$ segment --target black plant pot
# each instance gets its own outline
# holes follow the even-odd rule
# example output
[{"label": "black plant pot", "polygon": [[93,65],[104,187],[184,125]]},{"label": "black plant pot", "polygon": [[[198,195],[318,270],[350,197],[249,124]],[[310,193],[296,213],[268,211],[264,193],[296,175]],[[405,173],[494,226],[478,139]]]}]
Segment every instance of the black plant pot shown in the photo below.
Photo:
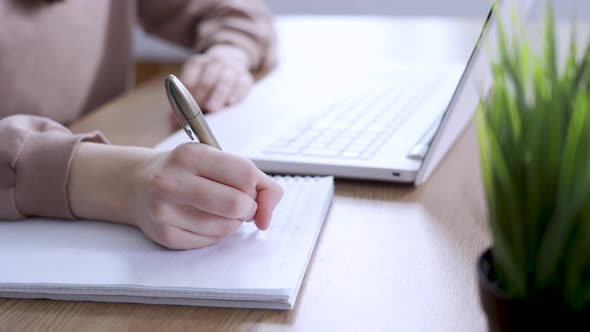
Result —
[{"label": "black plant pot", "polygon": [[574,313],[550,303],[542,303],[509,299],[502,291],[497,284],[492,262],[492,250],[488,249],[479,258],[477,268],[480,299],[482,307],[487,317],[489,332],[526,331],[590,331],[590,310]]}]

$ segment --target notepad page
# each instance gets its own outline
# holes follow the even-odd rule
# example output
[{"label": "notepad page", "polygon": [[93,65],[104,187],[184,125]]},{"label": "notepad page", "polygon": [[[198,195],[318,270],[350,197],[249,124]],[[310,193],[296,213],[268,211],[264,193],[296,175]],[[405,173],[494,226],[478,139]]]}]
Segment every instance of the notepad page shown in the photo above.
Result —
[{"label": "notepad page", "polygon": [[87,221],[70,221],[38,219],[16,222],[0,222],[0,296],[35,297],[36,293],[43,297],[50,295],[81,295],[85,299],[94,294],[99,301],[101,297],[115,296],[195,299],[292,302],[298,290],[333,194],[333,178],[274,177],[284,188],[284,197],[276,208],[269,231],[258,231],[253,223],[246,223],[236,232],[217,245],[201,249],[181,251],[168,250],[150,241],[136,228],[124,225]]}]

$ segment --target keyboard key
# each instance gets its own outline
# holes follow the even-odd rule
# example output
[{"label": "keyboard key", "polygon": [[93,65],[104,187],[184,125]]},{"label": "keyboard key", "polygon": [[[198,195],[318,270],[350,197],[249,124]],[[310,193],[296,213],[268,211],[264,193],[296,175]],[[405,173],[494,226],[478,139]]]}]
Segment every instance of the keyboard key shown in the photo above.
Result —
[{"label": "keyboard key", "polygon": [[345,132],[341,132],[337,137],[337,140],[351,140],[357,137],[359,133],[350,131],[343,131]]},{"label": "keyboard key", "polygon": [[332,128],[332,124],[335,120],[335,118],[333,117],[328,116],[321,118],[319,121],[314,124],[313,124],[312,128],[315,130],[323,130],[327,129]]},{"label": "keyboard key", "polygon": [[375,153],[377,150],[381,148],[381,145],[372,145],[374,146],[369,146],[366,151],[367,152],[371,153]]},{"label": "keyboard key", "polygon": [[284,147],[268,147],[262,151],[265,153],[274,154],[279,154],[294,155],[298,154],[301,150],[301,148],[300,147],[286,146]]},{"label": "keyboard key", "polygon": [[363,144],[356,142],[351,143],[346,149],[346,151],[360,152],[364,151],[367,147],[367,144]]},{"label": "keyboard key", "polygon": [[350,123],[351,122],[340,119],[339,119],[331,125],[331,129],[334,130],[343,130],[347,128],[350,124]]},{"label": "keyboard key", "polygon": [[335,136],[336,135],[327,135],[323,134],[319,136],[315,139],[315,142],[319,143],[328,144],[330,143],[334,140]]},{"label": "keyboard key", "polygon": [[327,146],[328,150],[329,149],[341,151],[342,150],[350,143],[348,142],[334,142]]},{"label": "keyboard key", "polygon": [[373,155],[373,153],[371,152],[365,152],[361,154],[361,158],[364,160],[366,160],[370,159]]},{"label": "keyboard key", "polygon": [[356,141],[373,141],[377,136],[377,134],[375,133],[370,133],[366,132],[361,134],[356,138]]},{"label": "keyboard key", "polygon": [[377,134],[387,129],[387,128],[386,124],[382,123],[372,123],[374,124],[370,124],[366,129],[366,132],[369,133]]},{"label": "keyboard key", "polygon": [[360,156],[360,152],[349,151],[345,151],[341,153],[340,152],[340,156],[344,158],[358,158]]},{"label": "keyboard key", "polygon": [[310,130],[303,133],[295,139],[302,140],[309,140],[313,139],[318,136],[321,132],[319,131],[314,130]]},{"label": "keyboard key", "polygon": [[310,143],[307,148],[312,149],[318,149],[316,150],[322,149],[326,147],[326,143],[324,142],[318,142],[317,140]]},{"label": "keyboard key", "polygon": [[352,134],[354,133],[356,137],[356,134],[361,134],[359,133],[364,132],[367,125],[362,123],[353,123],[347,130],[347,132]]},{"label": "keyboard key", "polygon": [[322,157],[335,157],[339,155],[340,150],[328,149],[318,149],[306,148],[300,153],[303,155],[313,156]]},{"label": "keyboard key", "polygon": [[291,141],[296,138],[303,134],[306,131],[299,129],[291,129],[293,130],[289,130],[286,134],[281,136],[280,139],[286,141]]}]

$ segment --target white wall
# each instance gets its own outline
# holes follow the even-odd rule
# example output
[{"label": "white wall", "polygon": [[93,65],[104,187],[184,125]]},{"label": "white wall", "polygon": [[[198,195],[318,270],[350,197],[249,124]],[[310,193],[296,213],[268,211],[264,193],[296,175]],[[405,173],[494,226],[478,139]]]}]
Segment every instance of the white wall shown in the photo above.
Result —
[{"label": "white wall", "polygon": [[[332,14],[355,15],[394,15],[427,16],[474,17],[482,17],[486,15],[493,0],[265,0],[275,14]],[[161,60],[176,61],[184,57],[187,53],[180,49],[171,47],[147,37],[139,31],[135,31],[135,44],[136,58],[146,60]],[[580,20],[590,20],[590,0],[553,0],[557,15],[561,19],[569,19],[575,16]],[[534,0],[539,2],[537,12],[540,12],[541,5],[546,0]]]},{"label": "white wall", "polygon": [[[298,13],[303,14],[362,14],[440,16],[479,17],[487,12],[493,0],[265,0],[275,13],[284,14]],[[572,15],[575,10],[581,17],[590,18],[590,0],[553,0],[558,16],[564,18]],[[546,0],[535,0],[542,4]]]},{"label": "white wall", "polygon": [[265,0],[275,13],[284,14],[298,13],[303,14],[365,14],[370,15],[374,14],[383,15],[414,15],[429,16],[433,15],[454,16],[472,16],[484,13],[489,8],[490,0],[295,0]]}]

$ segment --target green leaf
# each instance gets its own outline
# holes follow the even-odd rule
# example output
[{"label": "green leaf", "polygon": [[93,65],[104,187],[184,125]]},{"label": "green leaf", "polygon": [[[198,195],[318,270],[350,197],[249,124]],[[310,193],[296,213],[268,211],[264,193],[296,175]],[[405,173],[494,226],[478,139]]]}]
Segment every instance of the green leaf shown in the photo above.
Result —
[{"label": "green leaf", "polygon": [[[582,137],[583,129],[589,129],[587,123],[586,117],[588,109],[588,97],[580,94],[576,104],[568,130],[564,150],[561,173],[559,177],[560,183],[558,194],[559,209],[547,227],[547,231],[545,232],[539,254],[537,276],[537,280],[539,284],[545,284],[554,273],[561,257],[566,244],[564,240],[572,230],[574,220],[568,216],[574,213],[575,206],[584,203],[582,194],[572,195],[576,186],[576,181],[580,180],[577,176],[580,165],[577,161],[578,148]],[[585,173],[589,178],[587,170]],[[581,187],[587,191],[588,188]]]}]

